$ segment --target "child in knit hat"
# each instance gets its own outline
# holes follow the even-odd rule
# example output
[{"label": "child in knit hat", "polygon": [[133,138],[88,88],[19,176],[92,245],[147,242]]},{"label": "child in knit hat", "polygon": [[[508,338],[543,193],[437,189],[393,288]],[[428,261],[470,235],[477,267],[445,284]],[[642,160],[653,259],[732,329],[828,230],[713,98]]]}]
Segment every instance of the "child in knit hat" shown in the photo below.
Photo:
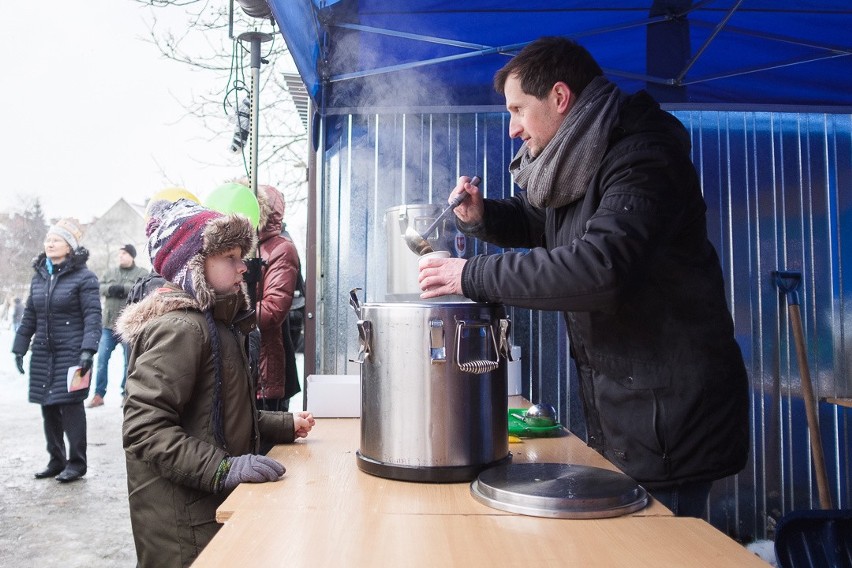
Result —
[{"label": "child in knit hat", "polygon": [[254,233],[249,220],[241,215],[223,215],[189,200],[152,203],[146,233],[149,239],[147,247],[154,270],[168,281],[137,303],[127,306],[115,325],[124,340],[133,345],[128,367],[123,432],[132,525],[139,566],[188,565],[217,532],[216,509],[238,483],[276,481],[284,472],[283,464],[257,453],[261,443],[289,443],[306,436],[315,423],[310,413],[266,412],[256,410],[246,354],[245,336],[254,326],[254,315],[248,308],[243,275],[247,269],[243,258],[253,249]]}]

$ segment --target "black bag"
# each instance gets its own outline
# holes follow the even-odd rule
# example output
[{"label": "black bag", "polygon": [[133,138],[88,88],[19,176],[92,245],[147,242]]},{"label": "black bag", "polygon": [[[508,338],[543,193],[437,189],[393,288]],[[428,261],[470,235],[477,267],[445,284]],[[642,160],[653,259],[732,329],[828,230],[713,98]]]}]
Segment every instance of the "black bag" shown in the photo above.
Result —
[{"label": "black bag", "polygon": [[291,308],[282,325],[282,336],[284,345],[286,369],[284,398],[289,406],[289,399],[301,391],[298,372],[296,365],[296,352],[304,353],[304,314],[305,310],[304,281],[301,274],[301,269],[299,266],[293,300],[291,304]]},{"label": "black bag", "polygon": [[283,333],[288,333],[291,339],[295,352],[304,353],[304,332],[305,310],[305,286],[301,271],[299,268],[296,285],[290,311],[284,323],[285,328]]},{"label": "black bag", "polygon": [[151,269],[149,274],[138,278],[132,287],[130,293],[126,296],[125,306],[137,303],[143,299],[154,290],[164,285],[168,281]]}]

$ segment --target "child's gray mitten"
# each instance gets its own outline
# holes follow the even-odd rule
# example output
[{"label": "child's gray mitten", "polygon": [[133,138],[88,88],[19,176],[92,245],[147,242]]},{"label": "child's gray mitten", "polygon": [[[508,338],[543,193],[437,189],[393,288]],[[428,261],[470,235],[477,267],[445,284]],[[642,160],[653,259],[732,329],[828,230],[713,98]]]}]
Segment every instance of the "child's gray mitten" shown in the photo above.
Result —
[{"label": "child's gray mitten", "polygon": [[232,489],[242,482],[259,483],[277,480],[284,474],[285,470],[284,466],[275,460],[266,456],[260,455],[248,454],[234,457],[226,458],[227,473],[222,482],[221,488],[225,491]]}]

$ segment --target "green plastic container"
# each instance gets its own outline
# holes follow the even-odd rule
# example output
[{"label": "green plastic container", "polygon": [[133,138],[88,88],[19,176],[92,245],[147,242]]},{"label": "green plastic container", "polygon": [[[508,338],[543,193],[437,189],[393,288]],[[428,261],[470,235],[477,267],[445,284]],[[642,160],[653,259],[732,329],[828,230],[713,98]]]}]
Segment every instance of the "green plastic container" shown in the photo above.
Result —
[{"label": "green plastic container", "polygon": [[526,409],[520,408],[510,408],[508,412],[508,434],[519,437],[553,437],[561,435],[563,430],[561,425],[557,423],[555,425],[543,427],[535,427],[527,425],[525,421],[517,416],[523,416]]}]

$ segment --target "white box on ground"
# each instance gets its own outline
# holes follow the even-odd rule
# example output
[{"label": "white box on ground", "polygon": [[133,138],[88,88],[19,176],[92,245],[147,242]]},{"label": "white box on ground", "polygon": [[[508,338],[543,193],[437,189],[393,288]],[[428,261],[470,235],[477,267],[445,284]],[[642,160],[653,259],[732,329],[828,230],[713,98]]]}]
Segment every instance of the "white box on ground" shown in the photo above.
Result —
[{"label": "white box on ground", "polygon": [[306,382],[305,396],[306,400],[306,410],[318,418],[345,417],[360,417],[360,375],[308,375]]},{"label": "white box on ground", "polygon": [[522,395],[521,368],[521,346],[512,346],[511,350],[512,360],[508,362],[507,366],[508,386],[508,395]]}]

